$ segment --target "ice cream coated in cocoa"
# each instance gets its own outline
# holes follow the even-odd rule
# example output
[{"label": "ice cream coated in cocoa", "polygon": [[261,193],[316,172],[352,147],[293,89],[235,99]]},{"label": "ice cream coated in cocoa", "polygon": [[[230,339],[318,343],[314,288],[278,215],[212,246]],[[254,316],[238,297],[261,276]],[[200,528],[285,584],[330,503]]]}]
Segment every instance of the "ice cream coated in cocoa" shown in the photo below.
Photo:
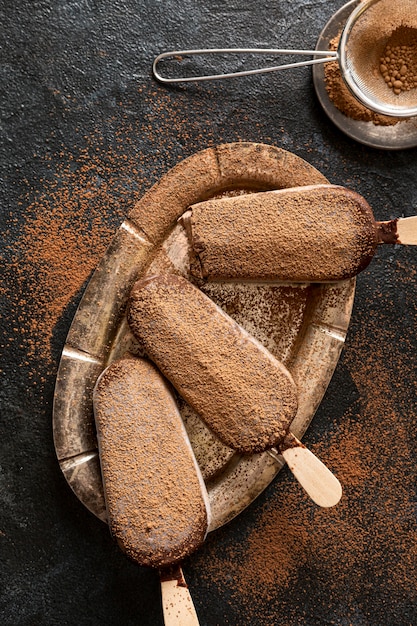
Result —
[{"label": "ice cream coated in cocoa", "polygon": [[245,453],[259,452],[279,444],[287,432],[297,410],[297,394],[295,385],[289,371],[260,344],[200,290],[185,278],[171,274],[163,274],[138,281],[131,292],[127,315],[131,329],[144,347],[148,355],[171,382],[180,394],[196,411],[223,443],[238,451]]},{"label": "ice cream coated in cocoa", "polygon": [[205,538],[209,522],[210,512],[207,493],[169,384],[149,360],[127,355],[109,366],[99,378],[94,391],[93,398],[101,467],[109,526],[121,549],[132,559],[142,565],[160,568],[179,562],[198,548]]},{"label": "ice cream coated in cocoa", "polygon": [[370,206],[359,194],[340,186],[326,185],[317,185],[242,195],[209,200],[192,206],[182,218],[189,238],[194,257],[191,266],[191,272],[198,277],[210,280],[235,280],[307,282],[337,281],[353,277],[367,266],[372,259],[378,242],[374,218]]}]

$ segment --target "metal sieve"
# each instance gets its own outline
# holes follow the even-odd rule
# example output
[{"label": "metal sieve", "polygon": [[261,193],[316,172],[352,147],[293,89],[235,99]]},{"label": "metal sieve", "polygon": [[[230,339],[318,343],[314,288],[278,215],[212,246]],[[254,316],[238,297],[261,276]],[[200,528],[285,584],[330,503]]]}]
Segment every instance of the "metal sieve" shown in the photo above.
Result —
[{"label": "metal sieve", "polygon": [[[213,80],[258,74],[334,61],[338,62],[344,81],[354,96],[368,108],[380,114],[402,118],[417,116],[417,0],[362,0],[349,16],[342,31],[337,51],[295,50],[260,48],[224,48],[181,50],[161,53],[155,58],[152,69],[154,77],[162,83],[174,83]],[[217,55],[224,54],[246,55],[253,54],[314,56],[313,59],[255,69],[207,75],[198,75],[178,77],[163,77],[157,68],[160,61],[171,58],[180,61],[186,56]],[[386,45],[393,41],[392,52],[387,54]]]}]

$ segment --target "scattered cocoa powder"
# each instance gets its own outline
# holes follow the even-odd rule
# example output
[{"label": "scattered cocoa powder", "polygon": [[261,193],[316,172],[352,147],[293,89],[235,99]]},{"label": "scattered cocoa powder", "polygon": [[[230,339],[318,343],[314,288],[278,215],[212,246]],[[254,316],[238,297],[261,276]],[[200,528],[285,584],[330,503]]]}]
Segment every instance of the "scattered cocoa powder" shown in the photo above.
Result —
[{"label": "scattered cocoa powder", "polygon": [[[361,397],[353,407],[347,409],[329,441],[311,446],[341,479],[345,497],[334,511],[321,511],[308,504],[293,480],[281,473],[268,493],[268,500],[257,504],[255,520],[246,512],[248,523],[247,538],[234,539],[233,523],[218,532],[231,537],[229,546],[219,546],[219,533],[213,533],[187,566],[194,569],[201,599],[206,591],[214,591],[241,619],[222,616],[215,623],[276,625],[277,621],[295,626],[310,624],[351,624],[411,626],[415,623],[417,564],[417,534],[415,510],[415,474],[409,428],[414,421],[417,408],[409,399],[417,390],[404,390],[402,371],[416,371],[415,355],[406,341],[392,349],[396,339],[374,307],[359,320],[345,354],[346,373],[353,378]],[[141,122],[119,121],[115,145],[110,148],[99,134],[85,138],[87,148],[74,156],[68,148],[51,158],[48,174],[43,181],[34,182],[18,208],[26,213],[19,238],[7,251],[2,268],[7,282],[2,285],[1,295],[10,302],[11,317],[16,321],[13,335],[3,337],[6,349],[16,347],[27,356],[24,364],[32,374],[53,377],[55,356],[51,350],[55,327],[99,261],[117,226],[146,188],[181,157],[214,141],[210,123],[198,130],[199,115],[195,115],[195,128],[179,106],[175,111],[175,99],[164,92],[153,90],[141,95],[147,99],[150,112]],[[416,270],[407,263],[397,267],[396,280],[404,275],[404,288],[416,283]],[[146,137],[154,149],[146,155],[137,153],[137,136]],[[409,301],[410,332],[415,328],[417,297]],[[408,605],[411,612],[399,622],[398,601]],[[215,143],[231,138],[217,127]],[[104,173],[104,190],[97,177],[97,167]],[[310,594],[316,605],[306,614]],[[263,125],[254,124],[254,135],[258,137]],[[79,217],[77,198],[86,209]],[[205,116],[203,99],[198,113]],[[368,337],[376,333],[371,349]],[[387,304],[381,293],[381,309]],[[308,580],[317,580],[309,589]],[[11,228],[16,218],[10,214]],[[281,141],[287,141],[284,128]]]},{"label": "scattered cocoa powder", "polygon": [[[365,319],[356,319],[354,332],[345,352],[343,378],[351,378],[356,393],[327,440],[309,446],[334,472],[342,483],[344,492],[340,503],[332,509],[319,509],[312,505],[290,477],[280,474],[266,501],[252,513],[247,512],[249,528],[244,538],[234,539],[233,526],[211,536],[189,566],[196,574],[198,584],[207,593],[209,589],[229,598],[230,614],[234,616],[230,623],[273,625],[278,623],[301,626],[307,624],[348,624],[352,626],[391,624],[410,626],[415,623],[417,600],[417,519],[415,505],[415,434],[409,430],[415,419],[417,388],[405,389],[401,371],[414,371],[416,359],[406,333],[398,346],[397,332],[387,326],[385,310],[396,306],[389,294],[381,293],[379,306],[375,304],[362,314]],[[397,267],[398,288],[407,294],[410,318],[416,320],[415,282],[416,270],[409,262]],[[398,614],[398,604],[410,608],[401,618]],[[223,539],[225,544],[220,551],[217,544]],[[310,604],[309,593],[315,604]]]},{"label": "scattered cocoa powder", "polygon": [[[342,76],[338,61],[331,61],[326,63],[324,67],[326,90],[330,99],[338,110],[348,117],[354,120],[366,122],[371,122],[376,125],[385,126],[389,126],[397,124],[399,120],[396,118],[382,115],[370,110],[359,102],[350,92]],[[330,41],[329,50],[337,50],[340,38],[340,33]]]},{"label": "scattered cocoa powder", "polygon": [[[60,351],[54,343],[55,328],[76,299],[99,262],[117,229],[139,199],[164,172],[186,156],[181,146],[188,144],[191,132],[185,119],[181,101],[173,101],[169,93],[160,90],[140,88],[138,97],[147,102],[147,114],[132,122],[129,114],[105,121],[111,130],[111,141],[106,135],[106,129],[82,136],[74,147],[66,146],[56,153],[34,154],[32,159],[39,162],[46,175],[39,180],[28,182],[27,193],[22,195],[14,213],[9,216],[8,229],[11,235],[2,255],[3,283],[0,288],[0,294],[8,304],[8,316],[16,322],[4,338],[4,347],[23,356],[16,361],[18,367],[25,367],[33,386],[44,385],[47,373],[53,374]],[[138,153],[138,137],[153,149]],[[205,129],[205,145],[210,141],[211,130]],[[12,236],[13,231],[18,231],[17,237]]]},{"label": "scattered cocoa powder", "polygon": [[15,310],[16,334],[8,339],[8,344],[19,340],[26,353],[26,361],[20,364],[32,365],[34,372],[38,364],[51,364],[51,340],[54,327],[73,298],[77,296],[103,254],[118,224],[122,220],[126,210],[126,203],[135,193],[132,189],[132,181],[138,174],[136,164],[130,160],[129,169],[120,174],[117,169],[127,162],[114,150],[105,151],[101,135],[97,132],[94,136],[86,138],[87,146],[75,157],[68,153],[62,154],[50,178],[39,181],[44,190],[34,193],[30,190],[27,198],[22,198],[18,209],[25,212],[25,220],[13,249],[6,250],[12,263],[4,265],[9,279],[5,288],[5,294]]}]

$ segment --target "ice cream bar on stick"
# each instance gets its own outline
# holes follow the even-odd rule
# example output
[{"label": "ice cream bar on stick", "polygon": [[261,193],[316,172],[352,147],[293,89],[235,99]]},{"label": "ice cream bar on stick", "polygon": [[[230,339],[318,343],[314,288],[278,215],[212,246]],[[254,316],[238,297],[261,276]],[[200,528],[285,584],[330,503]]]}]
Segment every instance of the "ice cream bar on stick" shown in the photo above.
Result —
[{"label": "ice cream bar on stick", "polygon": [[361,195],[342,186],[328,185],[315,185],[212,199],[192,206],[180,219],[186,230],[192,253],[190,272],[195,276],[210,281],[246,280],[250,281],[321,282],[337,281],[351,278],[367,267],[374,255],[378,244],[387,243],[417,244],[417,217],[376,222],[369,205]]},{"label": "ice cream bar on stick", "polygon": [[122,550],[138,564],[160,570],[163,609],[166,626],[177,626],[181,623],[197,626],[198,622],[193,603],[182,573],[179,563],[199,547],[205,538],[210,521],[210,509],[207,492],[173,396],[167,382],[150,361],[127,355],[109,366],[98,379],[93,394],[93,401],[105,498],[110,529]]},{"label": "ice cream bar on stick", "polygon": [[200,290],[183,277],[170,274],[142,278],[133,286],[128,305],[127,316],[130,327],[149,357],[188,403],[200,416],[224,444],[244,454],[251,454],[275,448],[285,455],[295,455],[285,450],[298,449],[297,466],[308,456],[310,471],[303,474],[294,472],[307,492],[311,495],[310,485],[314,482],[314,494],[321,490],[325,496],[314,498],[321,505],[330,506],[337,503],[341,495],[340,483],[322,463],[320,477],[315,475],[313,457],[289,431],[291,423],[297,413],[297,392],[295,384],[287,368]]}]

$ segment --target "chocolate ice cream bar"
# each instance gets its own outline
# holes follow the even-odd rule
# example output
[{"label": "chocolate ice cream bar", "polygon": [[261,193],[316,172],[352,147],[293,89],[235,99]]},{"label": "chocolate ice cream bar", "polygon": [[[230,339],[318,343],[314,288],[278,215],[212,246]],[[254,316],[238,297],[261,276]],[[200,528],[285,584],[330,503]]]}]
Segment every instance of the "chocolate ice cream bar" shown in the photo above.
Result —
[{"label": "chocolate ice cream bar", "polygon": [[317,185],[213,199],[193,205],[181,219],[187,232],[192,251],[191,273],[197,277],[212,281],[242,280],[255,281],[318,282],[336,281],[351,278],[367,267],[373,257],[378,243],[416,243],[416,233],[415,218],[376,222],[369,204],[357,193],[340,186],[326,185]]},{"label": "chocolate ice cream bar", "polygon": [[123,551],[139,564],[156,568],[164,568],[179,562],[198,548],[205,538],[210,519],[210,508],[205,486],[169,385],[150,361],[127,355],[109,366],[100,377],[95,387],[93,399],[103,482],[110,529]]},{"label": "chocolate ice cream bar", "polygon": [[137,282],[131,293],[127,314],[131,329],[143,346],[147,354],[183,397],[196,411],[223,443],[242,453],[260,452],[278,445],[285,437],[297,410],[297,391],[289,371],[260,344],[201,291],[187,280],[179,276],[168,274],[143,279]]}]

